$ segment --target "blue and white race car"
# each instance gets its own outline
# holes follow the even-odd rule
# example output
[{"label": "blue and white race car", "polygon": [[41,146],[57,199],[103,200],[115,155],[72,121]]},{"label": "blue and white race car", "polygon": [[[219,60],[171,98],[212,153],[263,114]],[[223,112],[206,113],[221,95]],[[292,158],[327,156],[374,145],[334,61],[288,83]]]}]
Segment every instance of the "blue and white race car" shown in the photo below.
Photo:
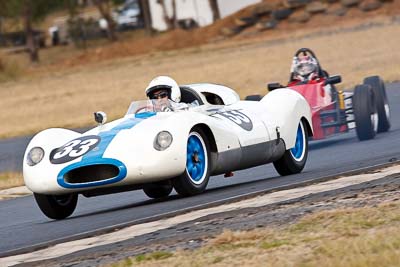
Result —
[{"label": "blue and white race car", "polygon": [[214,84],[193,84],[180,87],[183,103],[198,103],[176,111],[170,101],[148,100],[133,102],[123,118],[105,124],[105,114],[101,112],[94,113],[98,126],[82,134],[68,129],[53,128],[42,131],[33,138],[26,149],[23,166],[25,184],[34,194],[37,204],[45,215],[53,219],[62,219],[71,215],[77,206],[78,193],[88,197],[137,189],[141,189],[151,198],[166,198],[174,188],[179,195],[186,196],[202,193],[205,189],[211,175],[228,174],[234,171],[273,162],[276,169],[282,176],[301,172],[306,163],[308,151],[308,137],[313,134],[310,108],[306,100],[298,93],[292,90],[283,89],[270,92],[259,101],[241,101],[237,93],[228,87]]}]

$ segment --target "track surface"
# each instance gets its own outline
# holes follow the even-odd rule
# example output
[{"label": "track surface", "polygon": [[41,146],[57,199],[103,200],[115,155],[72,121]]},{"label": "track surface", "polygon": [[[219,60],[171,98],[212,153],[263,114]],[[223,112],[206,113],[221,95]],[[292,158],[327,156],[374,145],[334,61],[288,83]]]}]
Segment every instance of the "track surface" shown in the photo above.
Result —
[{"label": "track surface", "polygon": [[[70,218],[60,221],[52,221],[43,216],[32,196],[24,197],[0,202],[0,257],[8,251],[22,248],[54,240],[67,238],[97,229],[125,223],[142,221],[149,217],[160,215],[170,212],[175,212],[192,207],[251,192],[274,188],[315,179],[377,164],[385,163],[400,158],[400,115],[400,91],[400,83],[387,85],[387,90],[391,107],[392,117],[392,127],[389,133],[378,134],[374,140],[359,142],[354,131],[323,141],[311,142],[309,157],[305,170],[301,174],[284,177],[279,177],[272,165],[266,165],[238,172],[232,178],[224,178],[220,176],[211,178],[207,192],[201,195],[188,198],[179,198],[174,194],[167,201],[157,202],[149,199],[140,191],[136,191],[92,198],[88,199],[80,196],[77,209]],[[22,152],[29,138],[19,138],[0,142],[1,159],[5,157],[12,163],[12,156]],[[4,150],[7,148],[15,151]],[[17,156],[22,158],[21,153]]]}]

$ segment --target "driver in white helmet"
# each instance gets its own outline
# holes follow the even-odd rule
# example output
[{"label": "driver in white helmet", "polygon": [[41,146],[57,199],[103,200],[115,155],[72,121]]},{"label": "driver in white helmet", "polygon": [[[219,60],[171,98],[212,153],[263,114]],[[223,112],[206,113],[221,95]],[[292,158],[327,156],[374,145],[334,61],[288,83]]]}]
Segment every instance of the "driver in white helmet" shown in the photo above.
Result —
[{"label": "driver in white helmet", "polygon": [[315,80],[319,78],[318,73],[319,72],[318,67],[318,63],[316,59],[314,57],[307,55],[308,56],[298,57],[294,57],[293,60],[291,71],[293,75],[293,81],[304,82],[306,83],[310,81]]},{"label": "driver in white helmet", "polygon": [[158,104],[166,106],[165,111],[170,111],[167,109],[172,108],[172,110],[177,110],[188,109],[189,105],[185,103],[180,103],[181,98],[181,94],[180,89],[178,85],[175,80],[167,76],[158,76],[151,81],[145,90],[146,95],[149,99],[153,100],[157,100]]},{"label": "driver in white helmet", "polygon": [[[315,84],[320,82],[322,77],[320,75],[321,70],[318,62],[313,56],[307,55],[301,56],[294,56],[291,71],[291,80],[287,86],[302,84]],[[325,93],[330,96],[333,101],[336,90],[331,84],[327,84],[323,86]]]}]

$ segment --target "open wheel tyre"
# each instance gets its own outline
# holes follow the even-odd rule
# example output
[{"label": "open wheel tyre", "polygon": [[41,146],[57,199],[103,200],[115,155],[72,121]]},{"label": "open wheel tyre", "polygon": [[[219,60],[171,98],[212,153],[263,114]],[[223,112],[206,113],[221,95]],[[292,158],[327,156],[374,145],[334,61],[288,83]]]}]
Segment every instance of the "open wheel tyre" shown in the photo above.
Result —
[{"label": "open wheel tyre", "polygon": [[208,183],[210,174],[210,152],[208,140],[207,140],[203,131],[198,128],[193,128],[188,137],[187,146],[187,153],[186,166],[185,170],[181,175],[177,177],[172,180],[173,185],[177,193],[182,196],[188,196],[197,194],[202,193],[205,189]]},{"label": "open wheel tyre", "polygon": [[391,125],[390,120],[390,110],[384,82],[382,80],[379,76],[372,76],[364,79],[364,84],[370,85],[374,93],[376,105],[376,107],[378,114],[378,125],[377,132],[386,132],[390,129]]},{"label": "open wheel tyre", "polygon": [[374,138],[378,129],[378,115],[375,102],[374,93],[370,85],[357,85],[355,88],[352,103],[353,101],[353,106],[354,118],[356,126],[356,132],[358,137],[360,141],[372,139]]},{"label": "open wheel tyre", "polygon": [[293,148],[286,150],[283,156],[279,159],[273,163],[276,170],[279,174],[283,176],[288,175],[299,173],[302,171],[305,166],[307,160],[308,154],[308,132],[306,127],[303,121],[300,122],[297,129],[296,136],[295,146]]},{"label": "open wheel tyre", "polygon": [[78,195],[73,193],[72,194],[56,195],[46,195],[42,194],[34,193],[34,197],[39,207],[44,214],[51,219],[55,219],[57,220],[66,218],[71,215],[74,211],[77,205]]}]

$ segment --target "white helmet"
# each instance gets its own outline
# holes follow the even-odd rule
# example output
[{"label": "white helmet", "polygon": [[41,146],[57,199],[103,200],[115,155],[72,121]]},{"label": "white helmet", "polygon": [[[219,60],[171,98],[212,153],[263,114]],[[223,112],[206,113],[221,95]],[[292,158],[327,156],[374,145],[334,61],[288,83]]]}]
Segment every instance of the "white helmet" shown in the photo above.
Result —
[{"label": "white helmet", "polygon": [[304,77],[308,76],[312,73],[317,73],[318,71],[318,64],[316,60],[316,59],[311,56],[305,56],[300,58],[298,57],[294,57],[292,65],[292,72],[296,75]]},{"label": "white helmet", "polygon": [[165,89],[169,90],[169,97],[172,101],[176,102],[180,102],[181,98],[181,94],[180,89],[178,85],[175,80],[167,76],[158,76],[151,81],[145,90],[146,96],[149,96],[152,91],[161,89]]}]

